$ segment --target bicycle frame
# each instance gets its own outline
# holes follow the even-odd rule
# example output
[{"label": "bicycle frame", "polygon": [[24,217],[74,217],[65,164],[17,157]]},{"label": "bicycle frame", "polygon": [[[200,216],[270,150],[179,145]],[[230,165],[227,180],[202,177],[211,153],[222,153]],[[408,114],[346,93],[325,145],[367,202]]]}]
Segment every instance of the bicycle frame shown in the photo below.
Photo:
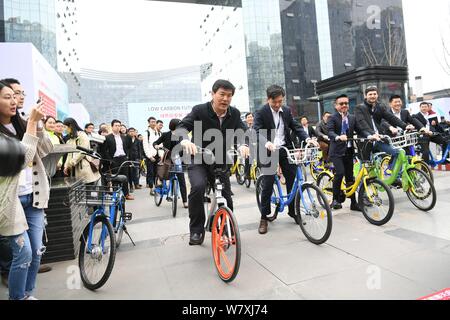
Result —
[{"label": "bicycle frame", "polygon": [[448,145],[447,148],[444,153],[441,159],[440,160],[434,159],[433,155],[431,151],[429,151],[429,156],[430,158],[429,162],[430,166],[435,167],[438,165],[443,164],[444,164],[449,155],[450,147],[450,145]]},{"label": "bicycle frame", "polygon": [[[217,209],[224,206],[226,207],[228,206],[227,201],[223,196],[222,194],[223,186],[221,182],[220,181],[219,177],[215,177],[214,191],[214,195],[211,199],[207,222],[205,229],[210,232],[212,227],[212,225]],[[227,225],[228,229],[228,232],[230,232],[230,228],[228,223]]]},{"label": "bicycle frame", "polygon": [[405,152],[403,149],[399,149],[400,152],[398,156],[390,177],[383,180],[383,182],[390,186],[396,181],[401,173],[402,179],[402,187],[405,192],[411,187],[414,187],[413,183],[408,173],[408,169],[415,168],[415,165],[409,162]]}]

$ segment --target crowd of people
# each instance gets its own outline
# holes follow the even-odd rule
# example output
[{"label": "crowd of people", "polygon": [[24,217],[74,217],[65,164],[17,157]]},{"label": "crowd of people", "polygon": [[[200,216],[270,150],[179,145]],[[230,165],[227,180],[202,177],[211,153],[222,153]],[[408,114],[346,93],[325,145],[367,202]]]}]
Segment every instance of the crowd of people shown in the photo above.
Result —
[{"label": "crowd of people", "polygon": [[[424,102],[420,105],[420,112],[414,115],[405,110],[400,96],[393,95],[390,100],[390,107],[384,106],[379,102],[379,90],[375,87],[366,88],[364,103],[356,107],[353,115],[349,113],[349,98],[344,94],[335,98],[335,113],[325,112],[315,127],[311,126],[307,117],[294,118],[289,108],[284,105],[286,93],[282,87],[274,85],[267,88],[267,104],[254,113],[248,113],[242,118],[239,110],[231,105],[235,90],[233,84],[225,80],[218,80],[212,88],[212,99],[207,103],[195,106],[184,119],[171,119],[168,132],[163,132],[164,122],[153,117],[148,118],[148,129],[140,134],[135,128],[129,128],[119,120],[114,120],[109,124],[103,123],[97,127],[92,123],[85,124],[84,129],[72,117],[61,120],[45,115],[42,102],[34,106],[27,115],[22,112],[25,98],[25,93],[18,80],[6,79],[0,82],[0,134],[21,141],[26,150],[26,164],[19,175],[0,179],[0,264],[3,282],[9,286],[9,298],[18,300],[32,299],[41,258],[46,249],[42,242],[45,217],[44,211],[48,206],[50,186],[44,163],[54,145],[65,144],[75,147],[94,148],[107,162],[100,163],[95,159],[83,153],[70,153],[58,160],[55,178],[74,176],[86,184],[97,185],[102,183],[101,173],[110,172],[114,174],[125,161],[145,162],[146,174],[145,180],[150,195],[154,195],[158,162],[167,150],[172,151],[177,146],[181,146],[184,154],[194,156],[198,151],[198,147],[205,148],[212,142],[204,138],[207,130],[214,130],[224,137],[229,130],[233,132],[240,130],[252,133],[232,140],[226,140],[221,147],[224,154],[234,146],[245,160],[245,174],[249,175],[251,161],[248,156],[258,154],[259,166],[267,168],[263,175],[259,233],[265,235],[268,231],[268,217],[271,213],[270,197],[278,165],[285,177],[288,193],[292,189],[296,173],[296,166],[289,163],[283,147],[290,149],[306,144],[311,144],[321,148],[324,160],[332,162],[335,170],[332,209],[337,210],[343,207],[338,195],[344,176],[348,185],[353,183],[353,161],[354,147],[348,140],[356,134],[374,141],[373,150],[389,153],[393,164],[399,152],[379,138],[384,134],[395,136],[401,130],[417,129],[425,135],[420,142],[426,161],[430,142],[434,142],[446,150],[446,140],[431,134],[448,128],[448,122],[439,122],[428,103]],[[188,194],[184,173],[178,173],[183,206],[189,210],[190,232],[189,245],[202,245],[205,234],[205,219],[203,198],[207,184],[214,174],[211,165],[203,161],[188,165],[190,190]],[[140,183],[140,165],[123,167],[120,173],[129,179],[121,185],[127,200],[134,200],[133,191],[144,187]],[[233,205],[230,177],[225,173],[220,178],[224,187],[222,193],[232,211]],[[261,150],[272,156],[278,150],[275,169],[260,161]],[[357,201],[351,198],[351,210],[360,211]],[[104,143],[93,142],[93,135],[104,136]],[[295,219],[295,211],[293,203],[289,208],[288,214]]]}]

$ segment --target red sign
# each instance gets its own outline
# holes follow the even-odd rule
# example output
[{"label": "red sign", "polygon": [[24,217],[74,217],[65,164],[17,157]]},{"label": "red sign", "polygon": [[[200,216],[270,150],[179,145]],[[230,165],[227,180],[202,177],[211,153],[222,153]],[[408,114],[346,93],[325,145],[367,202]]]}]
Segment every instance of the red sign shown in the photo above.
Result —
[{"label": "red sign", "polygon": [[44,107],[44,112],[46,116],[51,116],[56,117],[57,115],[56,108],[56,104],[54,100],[53,100],[42,92],[43,91],[39,91],[39,96]]},{"label": "red sign", "polygon": [[448,288],[428,296],[423,297],[418,299],[419,300],[450,300],[450,288]]}]

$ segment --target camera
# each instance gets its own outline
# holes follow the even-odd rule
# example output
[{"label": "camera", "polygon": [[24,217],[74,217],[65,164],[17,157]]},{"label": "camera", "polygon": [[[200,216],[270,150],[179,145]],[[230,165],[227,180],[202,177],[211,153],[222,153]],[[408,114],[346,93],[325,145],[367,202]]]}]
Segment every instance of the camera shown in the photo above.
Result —
[{"label": "camera", "polygon": [[25,161],[25,149],[18,140],[13,139],[6,136],[0,133],[0,163],[3,163],[0,167],[0,177],[11,177],[17,175],[21,171]]}]

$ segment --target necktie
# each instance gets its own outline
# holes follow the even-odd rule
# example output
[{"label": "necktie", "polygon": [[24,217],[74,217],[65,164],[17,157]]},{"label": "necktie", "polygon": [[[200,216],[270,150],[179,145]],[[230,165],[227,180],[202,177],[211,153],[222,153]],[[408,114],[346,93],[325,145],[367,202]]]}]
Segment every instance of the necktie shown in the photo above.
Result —
[{"label": "necktie", "polygon": [[349,129],[348,118],[346,115],[344,118],[343,116],[342,124],[342,128],[341,133],[342,135],[346,135],[347,134]]}]

